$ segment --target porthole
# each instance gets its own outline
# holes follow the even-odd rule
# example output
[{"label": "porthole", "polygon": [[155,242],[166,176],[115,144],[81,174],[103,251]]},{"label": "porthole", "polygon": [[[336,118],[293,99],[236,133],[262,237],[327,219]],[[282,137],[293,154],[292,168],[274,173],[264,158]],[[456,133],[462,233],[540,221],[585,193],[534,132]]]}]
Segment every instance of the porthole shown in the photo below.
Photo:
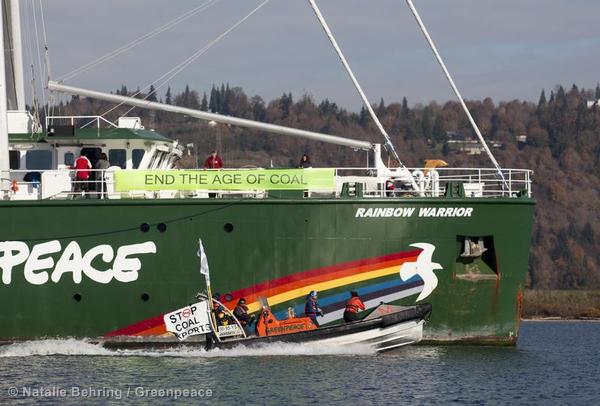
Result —
[{"label": "porthole", "polygon": [[140,226],[140,230],[145,233],[149,231],[150,229],[150,225],[147,223],[142,223]]},{"label": "porthole", "polygon": [[144,293],[141,296],[141,300],[145,302],[149,301],[150,296],[148,295],[150,294]]},{"label": "porthole", "polygon": [[226,223],[224,226],[224,228],[225,232],[230,233],[232,232],[234,228],[233,224],[230,223]]},{"label": "porthole", "polygon": [[77,293],[73,295],[73,299],[77,302],[80,302],[82,298],[83,297],[79,294]]},{"label": "porthole", "polygon": [[164,233],[167,229],[167,225],[164,223],[159,223],[157,226],[158,231],[162,233]]}]

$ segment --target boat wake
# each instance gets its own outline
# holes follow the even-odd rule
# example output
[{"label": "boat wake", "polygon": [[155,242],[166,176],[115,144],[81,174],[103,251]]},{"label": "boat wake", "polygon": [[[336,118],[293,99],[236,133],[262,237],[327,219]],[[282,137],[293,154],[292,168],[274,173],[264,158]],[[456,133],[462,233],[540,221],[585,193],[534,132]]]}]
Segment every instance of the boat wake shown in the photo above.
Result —
[{"label": "boat wake", "polygon": [[322,343],[274,343],[252,348],[247,348],[241,346],[229,349],[216,349],[209,351],[187,347],[160,349],[113,350],[105,348],[100,344],[89,342],[85,340],[71,339],[50,339],[44,340],[15,343],[0,348],[0,358],[15,357],[46,356],[112,356],[135,357],[199,357],[206,358],[229,357],[293,356],[340,355],[373,355],[377,352],[369,346],[360,344],[343,346],[331,344],[327,345]]}]

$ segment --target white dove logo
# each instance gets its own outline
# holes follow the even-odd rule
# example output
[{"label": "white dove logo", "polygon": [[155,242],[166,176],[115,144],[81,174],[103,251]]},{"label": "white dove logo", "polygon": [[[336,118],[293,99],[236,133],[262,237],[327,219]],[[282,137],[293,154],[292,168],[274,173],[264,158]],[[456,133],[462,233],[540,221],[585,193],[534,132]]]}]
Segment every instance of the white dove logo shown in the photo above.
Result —
[{"label": "white dove logo", "polygon": [[438,279],[432,270],[440,270],[444,268],[438,263],[432,262],[432,256],[435,249],[434,245],[427,243],[414,243],[409,246],[419,248],[423,251],[418,256],[416,262],[408,262],[403,264],[400,269],[400,276],[403,281],[406,281],[416,275],[420,276],[424,283],[423,289],[417,299],[419,301],[429,296],[438,284]]}]

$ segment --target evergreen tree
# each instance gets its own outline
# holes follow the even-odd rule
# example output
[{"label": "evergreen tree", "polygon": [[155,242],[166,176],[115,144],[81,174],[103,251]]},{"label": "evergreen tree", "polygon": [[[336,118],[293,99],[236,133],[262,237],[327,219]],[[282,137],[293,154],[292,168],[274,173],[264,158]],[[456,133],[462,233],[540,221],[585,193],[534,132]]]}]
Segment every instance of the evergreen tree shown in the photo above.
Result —
[{"label": "evergreen tree", "polygon": [[206,91],[205,93],[204,91],[200,107],[201,110],[206,111],[208,110],[208,103]]},{"label": "evergreen tree", "polygon": [[209,108],[211,112],[215,113],[217,110],[217,91],[214,84],[213,84],[210,95],[209,104]]},{"label": "evergreen tree", "polygon": [[377,115],[380,116],[384,114],[385,112],[385,105],[383,97],[382,99],[381,97],[379,105],[377,108]]},{"label": "evergreen tree", "polygon": [[545,90],[542,90],[538,103],[538,108],[542,108],[546,106],[547,104],[547,102],[545,94]]},{"label": "evergreen tree", "polygon": [[581,234],[583,241],[593,245],[595,242],[595,238],[594,231],[590,223],[588,221],[583,228]]},{"label": "evergreen tree", "polygon": [[172,103],[172,98],[171,89],[172,88],[168,87],[165,97],[165,103],[169,105],[173,104]]},{"label": "evergreen tree", "polygon": [[149,101],[156,102],[157,100],[156,94],[156,90],[153,84],[151,84],[148,95],[146,99]]},{"label": "evergreen tree", "polygon": [[490,138],[494,138],[498,132],[502,129],[502,121],[500,117],[497,112],[494,112],[490,120],[490,130],[489,132]]},{"label": "evergreen tree", "polygon": [[566,94],[564,88],[561,86],[559,86],[559,87],[556,94],[555,100],[559,105],[560,106],[564,105],[566,102]]},{"label": "evergreen tree", "polygon": [[436,117],[433,128],[432,133],[433,131],[433,140],[436,142],[441,142],[445,141],[446,137],[445,123],[443,118],[441,114],[438,114]]},{"label": "evergreen tree", "polygon": [[577,107],[576,114],[575,127],[578,135],[583,131],[584,131],[588,124],[589,111],[584,100],[580,99]]},{"label": "evergreen tree", "polygon": [[326,99],[319,104],[318,109],[321,116],[336,115],[338,112],[338,107],[336,103],[333,103]]},{"label": "evergreen tree", "polygon": [[422,132],[425,139],[432,139],[433,135],[433,129],[434,121],[430,106],[426,106],[423,111],[422,119],[421,122]]},{"label": "evergreen tree", "polygon": [[225,86],[222,82],[218,95],[218,108],[220,113],[224,113],[226,109],[225,104]]},{"label": "evergreen tree", "polygon": [[598,84],[597,85],[595,91],[595,98],[596,100],[600,100],[600,83]]},{"label": "evergreen tree", "polygon": [[282,114],[282,118],[287,118],[289,115],[291,106],[293,105],[293,101],[292,94],[291,92],[288,94],[284,93],[280,99],[279,104],[279,108]]},{"label": "evergreen tree", "polygon": [[251,100],[250,104],[251,106],[253,119],[257,121],[265,121],[266,119],[266,111],[265,104],[263,100],[260,96],[254,96]]},{"label": "evergreen tree", "polygon": [[222,94],[218,86],[216,87],[215,88],[215,102],[214,100],[215,106],[215,113],[219,113],[222,112]]},{"label": "evergreen tree", "polygon": [[580,93],[579,92],[579,90],[576,84],[573,84],[571,89],[571,93],[572,92],[576,94]]},{"label": "evergreen tree", "polygon": [[368,110],[363,106],[361,109],[359,117],[359,124],[362,126],[360,127],[366,128],[369,122],[370,118],[370,116]]},{"label": "evergreen tree", "polygon": [[184,107],[189,107],[190,97],[190,91],[189,86],[187,83],[186,86],[182,95],[181,102],[180,100],[180,105]]},{"label": "evergreen tree", "polygon": [[128,90],[126,86],[122,84],[121,89],[119,94],[124,96],[128,96]]},{"label": "evergreen tree", "polygon": [[404,96],[402,100],[401,117],[405,119],[408,118],[410,111],[408,105],[407,98],[405,97]]},{"label": "evergreen tree", "polygon": [[231,114],[232,110],[233,100],[233,93],[230,88],[229,83],[227,83],[222,97],[223,101],[222,113],[227,115]]}]

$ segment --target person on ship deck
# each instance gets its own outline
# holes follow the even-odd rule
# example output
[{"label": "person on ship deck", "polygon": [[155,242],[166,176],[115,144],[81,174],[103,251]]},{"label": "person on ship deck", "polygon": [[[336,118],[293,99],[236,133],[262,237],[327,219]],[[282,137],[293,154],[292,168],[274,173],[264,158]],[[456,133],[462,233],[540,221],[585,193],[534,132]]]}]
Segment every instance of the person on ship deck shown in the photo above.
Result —
[{"label": "person on ship deck", "polygon": [[97,179],[97,185],[96,187],[99,199],[106,198],[108,194],[107,193],[107,188],[105,178],[105,172],[110,166],[106,153],[102,152],[96,164],[95,168],[98,172],[96,177]]},{"label": "person on ship deck", "polygon": [[359,321],[358,313],[365,310],[366,308],[364,304],[356,291],[351,291],[351,297],[347,303],[345,309],[343,316],[345,322],[349,323],[350,322]]},{"label": "person on ship deck", "polygon": [[250,315],[248,312],[249,309],[244,298],[240,298],[233,312],[234,315],[240,323],[247,335],[251,335],[252,329],[251,331],[251,326],[255,319],[254,315]]},{"label": "person on ship deck", "polygon": [[385,183],[386,195],[388,197],[395,197],[396,195],[396,187],[394,182],[392,179],[388,179]]},{"label": "person on ship deck", "polygon": [[212,310],[214,314],[217,326],[224,326],[229,324],[229,317],[226,313],[224,307],[219,303],[221,295],[217,293],[213,295],[212,305],[213,303],[213,308]]},{"label": "person on ship deck", "polygon": [[299,163],[298,168],[311,168],[312,166],[309,156],[305,153],[306,154],[303,154]]},{"label": "person on ship deck", "polygon": [[211,155],[205,160],[204,164],[204,168],[207,169],[221,169],[223,166],[223,162],[221,158],[216,151],[213,151]]},{"label": "person on ship deck", "polygon": [[317,296],[318,296],[316,291],[311,291],[307,298],[305,306],[305,315],[310,318],[313,323],[314,323],[316,327],[320,327],[319,323],[317,320],[317,316],[323,317],[323,313],[322,309],[318,305]]},{"label": "person on ship deck", "polygon": [[80,155],[75,162],[73,168],[71,169],[75,169],[75,178],[73,192],[76,193],[87,192],[89,188],[90,170],[92,169],[92,165],[88,157],[84,155],[82,150]]}]

